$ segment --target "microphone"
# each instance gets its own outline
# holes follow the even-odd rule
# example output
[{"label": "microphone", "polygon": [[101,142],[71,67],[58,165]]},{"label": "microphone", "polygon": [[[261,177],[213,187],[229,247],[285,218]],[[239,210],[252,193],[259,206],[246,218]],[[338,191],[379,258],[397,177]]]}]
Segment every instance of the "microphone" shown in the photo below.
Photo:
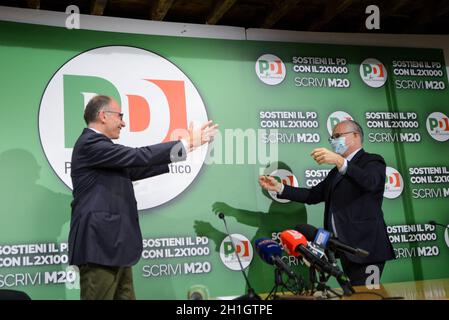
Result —
[{"label": "microphone", "polygon": [[305,261],[308,265],[311,270],[315,269],[322,273],[326,273],[334,276],[342,288],[345,295],[349,296],[355,292],[350,283],[350,281],[346,275],[335,265],[328,262],[324,252],[321,255],[320,247],[314,245],[307,241],[307,238],[299,232],[295,230],[286,230],[280,234],[281,241],[284,247],[289,254],[293,254],[295,256],[302,256]]},{"label": "microphone", "polygon": [[295,230],[301,233],[308,239],[315,239],[315,242],[320,244],[322,247],[326,248],[328,245],[330,249],[336,251],[336,250],[347,253],[361,257],[367,257],[370,253],[360,248],[354,248],[340,241],[333,237],[331,233],[321,228],[319,230],[313,226],[308,224],[300,224],[295,227]]},{"label": "microphone", "polygon": [[427,223],[434,226],[440,226],[444,228],[449,230],[449,227],[443,224],[437,222],[433,220],[431,220]]},{"label": "microphone", "polygon": [[238,262],[246,283],[248,293],[245,295],[235,298],[235,300],[261,300],[260,296],[256,294],[254,290],[251,286],[243,267],[235,245],[233,240],[229,232],[225,218],[225,215],[221,212],[219,212],[218,217],[223,220],[225,227],[227,236],[229,237],[232,247],[236,255]]},{"label": "microphone", "polygon": [[350,281],[338,267],[332,265],[327,261],[321,258],[316,255],[310,250],[309,245],[307,239],[304,235],[299,232],[295,230],[287,230],[280,233],[280,238],[285,250],[290,255],[297,257],[301,257],[307,261],[311,265],[309,266],[315,268],[321,272],[327,273],[335,277],[339,281],[346,282]]},{"label": "microphone", "polygon": [[296,281],[297,279],[296,275],[286,263],[281,260],[280,256],[282,255],[283,251],[280,245],[275,241],[269,238],[265,237],[266,238],[258,238],[255,242],[256,249],[258,253],[262,260],[271,265],[275,265],[287,274],[289,278]]}]

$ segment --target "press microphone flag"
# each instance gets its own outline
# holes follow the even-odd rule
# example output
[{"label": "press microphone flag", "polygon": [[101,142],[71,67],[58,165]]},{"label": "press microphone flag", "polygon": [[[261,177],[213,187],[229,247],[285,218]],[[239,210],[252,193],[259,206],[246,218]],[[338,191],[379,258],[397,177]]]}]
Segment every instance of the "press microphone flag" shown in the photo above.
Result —
[{"label": "press microphone flag", "polygon": [[315,255],[308,247],[308,242],[306,237],[299,232],[295,230],[287,230],[280,233],[281,243],[282,241],[283,246],[287,253],[296,257],[302,257],[309,262],[311,266],[316,268],[318,271],[327,273],[337,278],[342,280],[347,281],[346,277],[345,277],[343,272],[338,268],[332,265],[327,261]]},{"label": "press microphone flag", "polygon": [[299,257],[300,253],[296,250],[297,247],[302,246],[307,246],[307,240],[302,234],[295,230],[287,230],[280,233],[280,237],[281,243],[284,249],[287,253],[288,254],[292,256]]},{"label": "press microphone flag", "polygon": [[296,275],[286,263],[282,261],[281,257],[280,257],[283,253],[281,246],[275,241],[271,239],[267,238],[260,238],[255,241],[256,250],[259,255],[262,259],[262,260],[271,265],[275,265],[276,266],[288,275],[290,279],[296,280]]},{"label": "press microphone flag", "polygon": [[[343,252],[361,257],[367,257],[370,253],[360,248],[355,248],[348,245],[338,240],[330,233],[324,229],[320,229],[320,237],[326,237],[328,240],[323,243],[328,245],[323,248],[327,248]],[[301,233],[308,239],[316,239],[318,235],[318,229],[311,225],[307,224],[300,224],[295,227],[295,230]]]},{"label": "press microphone flag", "polygon": [[309,268],[314,268],[320,272],[329,274],[337,279],[337,281],[343,289],[345,295],[350,295],[353,291],[352,287],[349,280],[343,272],[336,266],[330,264],[324,254],[319,256],[314,252],[321,252],[318,250],[313,250],[313,249],[305,236],[296,230],[287,230],[280,233],[280,238],[286,252],[292,255],[302,257],[302,259],[308,262]]},{"label": "press microphone flag", "polygon": [[319,228],[314,239],[314,243],[323,248],[327,248],[327,244],[331,236],[331,233],[327,231],[322,228]]}]

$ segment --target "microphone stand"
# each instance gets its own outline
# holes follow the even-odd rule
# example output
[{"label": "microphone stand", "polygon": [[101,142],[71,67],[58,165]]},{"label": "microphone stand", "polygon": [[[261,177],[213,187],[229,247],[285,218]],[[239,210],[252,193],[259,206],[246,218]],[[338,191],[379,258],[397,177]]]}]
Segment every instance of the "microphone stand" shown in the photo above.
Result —
[{"label": "microphone stand", "polygon": [[[334,294],[336,296],[340,298],[342,297],[342,295],[337,293],[337,292],[330,288],[326,283],[330,277],[330,275],[327,276],[323,273],[316,270],[316,268],[311,266],[309,269],[310,280],[312,286],[311,295],[313,295],[316,289],[317,292],[322,292],[322,298],[324,298],[328,299],[332,298],[329,293],[330,292]],[[318,273],[318,276],[319,280],[317,280],[316,274]]]},{"label": "microphone stand", "polygon": [[310,295],[314,296],[313,295],[315,291],[315,287],[317,283],[316,276],[316,270],[314,266],[312,264],[309,268],[309,278],[311,286],[311,290]]},{"label": "microphone stand", "polygon": [[227,234],[230,238],[231,244],[236,255],[238,262],[246,283],[247,287],[247,294],[245,295],[240,296],[234,299],[235,300],[261,300],[260,296],[256,294],[254,290],[251,286],[243,267],[235,245],[227,227],[227,224],[223,213],[221,211],[218,215],[220,219],[222,219],[224,223]]},{"label": "microphone stand", "polygon": [[[337,279],[337,281],[341,287],[343,291],[343,295],[345,296],[351,296],[355,291],[351,284],[349,280],[346,282],[340,281],[342,280]],[[327,254],[328,258],[330,263],[335,266],[337,265],[335,255],[333,251],[329,250],[328,249]],[[333,290],[332,292],[341,298],[343,296],[342,295],[336,294]]]},{"label": "microphone stand", "polygon": [[282,290],[283,294],[284,293],[284,289],[296,296],[300,296],[303,293],[304,289],[304,280],[301,276],[301,278],[296,278],[294,281],[294,285],[293,286],[289,284],[289,281],[293,281],[290,277],[287,281],[284,281],[282,277],[283,273],[283,270],[277,267],[276,266],[274,276],[275,280],[275,284],[274,286],[265,300],[269,300],[271,298],[272,300],[279,299],[283,299],[279,297],[278,298],[277,294],[279,286],[281,286]]},{"label": "microphone stand", "polygon": [[[321,291],[323,296],[328,299],[331,298],[329,292],[333,293],[333,294],[341,299],[342,295],[338,293],[327,285],[326,284],[330,277],[330,275],[325,276],[325,273],[318,271],[312,263],[309,268],[309,277],[312,287],[311,292],[312,297],[315,291]],[[344,295],[351,295],[351,291],[353,292],[352,286],[349,284],[343,284],[338,281],[344,292]],[[336,263],[335,256],[330,251],[328,255],[329,262],[335,265]],[[319,276],[319,280],[317,280],[317,272]]]},{"label": "microphone stand", "polygon": [[277,297],[278,286],[283,285],[282,274],[280,269],[276,267],[274,271],[275,284],[269,294],[266,298],[265,300],[269,300],[272,296],[272,300],[275,300]]}]

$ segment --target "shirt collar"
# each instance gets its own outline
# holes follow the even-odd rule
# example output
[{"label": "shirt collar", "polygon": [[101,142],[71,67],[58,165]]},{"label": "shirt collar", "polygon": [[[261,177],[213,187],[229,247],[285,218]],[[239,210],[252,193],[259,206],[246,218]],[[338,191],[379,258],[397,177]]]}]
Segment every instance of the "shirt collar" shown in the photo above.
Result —
[{"label": "shirt collar", "polygon": [[363,148],[360,148],[356,150],[346,157],[347,162],[348,161],[351,161],[354,156],[355,156],[357,152],[358,152]]},{"label": "shirt collar", "polygon": [[103,134],[101,132],[93,128],[89,127],[87,128],[99,134]]}]

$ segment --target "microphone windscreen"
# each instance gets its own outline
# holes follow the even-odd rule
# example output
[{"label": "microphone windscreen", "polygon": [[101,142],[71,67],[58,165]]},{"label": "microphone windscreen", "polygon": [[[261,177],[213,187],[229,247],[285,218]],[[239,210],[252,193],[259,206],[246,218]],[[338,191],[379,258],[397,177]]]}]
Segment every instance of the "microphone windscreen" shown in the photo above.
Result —
[{"label": "microphone windscreen", "polygon": [[309,241],[313,241],[315,239],[318,229],[313,226],[309,224],[300,224],[295,227],[295,230],[303,234]]},{"label": "microphone windscreen", "polygon": [[303,245],[301,246],[307,247],[307,239],[304,235],[299,232],[295,230],[286,230],[282,232],[281,231],[280,236],[281,242],[283,246],[285,251],[290,255],[297,257],[301,255],[296,250],[297,247]]},{"label": "microphone windscreen", "polygon": [[269,264],[273,264],[273,260],[272,257],[274,256],[278,256],[282,255],[282,251],[283,251],[280,245],[275,241],[269,238],[260,238],[255,241],[256,250],[259,255],[265,262]]}]

